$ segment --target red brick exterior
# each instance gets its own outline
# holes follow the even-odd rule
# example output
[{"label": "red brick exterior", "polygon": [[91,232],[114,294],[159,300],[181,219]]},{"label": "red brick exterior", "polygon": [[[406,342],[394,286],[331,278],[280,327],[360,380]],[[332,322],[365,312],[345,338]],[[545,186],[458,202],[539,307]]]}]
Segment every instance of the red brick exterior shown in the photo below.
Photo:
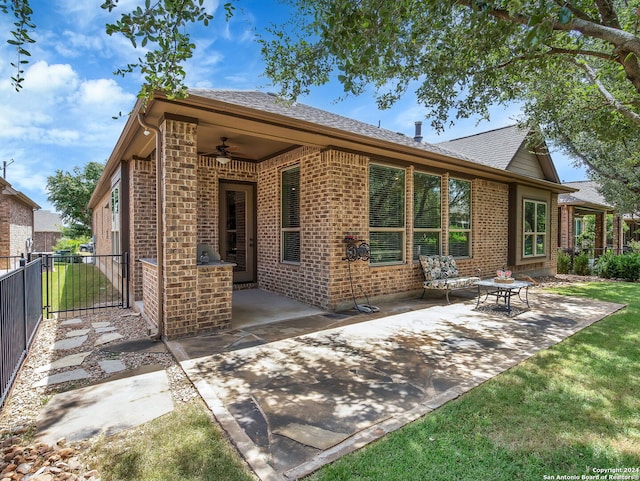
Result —
[{"label": "red brick exterior", "polygon": [[[197,156],[196,121],[165,119],[161,126],[162,143],[164,251],[163,283],[164,336],[172,338],[228,327],[231,319],[232,272],[230,266],[197,266],[196,245],[201,243],[219,246],[219,185],[221,181],[251,182],[257,184],[257,278],[259,287],[329,310],[346,309],[353,303],[350,278],[371,298],[421,293],[423,276],[418,264],[412,260],[413,202],[413,171],[430,171],[418,166],[406,166],[405,213],[405,262],[397,265],[375,266],[363,261],[345,262],[345,236],[369,239],[369,204],[368,175],[370,162],[382,162],[357,153],[311,147],[301,147],[258,163],[236,161],[221,165],[213,159]],[[446,200],[449,177],[464,178],[472,183],[472,257],[457,261],[462,275],[474,274],[479,267],[487,278],[497,269],[506,267],[516,272],[555,273],[558,215],[557,194],[550,195],[548,231],[549,256],[540,262],[528,260],[526,264],[508,266],[511,209],[518,209],[518,205],[510,205],[510,184],[440,170],[442,194]],[[145,316],[156,319],[158,310],[156,305],[157,273],[150,265],[141,263],[139,259],[155,257],[155,161],[134,160],[129,163],[131,286],[134,299],[145,299]],[[283,170],[295,166],[300,167],[301,260],[299,264],[281,263],[281,175]],[[110,245],[108,208],[94,214],[94,228],[100,250]],[[442,248],[447,251],[447,202],[442,202]],[[109,204],[108,194],[99,205]],[[356,287],[358,297],[362,297],[360,288]]]},{"label": "red brick exterior", "polygon": [[0,193],[0,256],[18,256],[22,254],[26,254],[26,242],[27,238],[33,239],[34,232],[33,229],[34,221],[33,208],[20,201],[18,197],[14,195]]}]

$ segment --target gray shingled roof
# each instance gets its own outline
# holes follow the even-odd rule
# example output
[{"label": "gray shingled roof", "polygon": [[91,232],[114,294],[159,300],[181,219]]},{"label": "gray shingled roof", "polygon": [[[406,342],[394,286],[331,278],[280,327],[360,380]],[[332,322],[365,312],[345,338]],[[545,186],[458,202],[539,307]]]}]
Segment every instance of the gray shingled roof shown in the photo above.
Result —
[{"label": "gray shingled roof", "polygon": [[479,163],[476,159],[459,152],[455,152],[442,146],[421,142],[417,142],[412,138],[405,135],[329,112],[297,102],[289,104],[272,94],[256,91],[197,89],[188,89],[191,95],[202,97],[284,116],[298,120],[341,130],[418,149],[475,163]]},{"label": "gray shingled roof", "polygon": [[38,210],[34,212],[34,232],[60,232],[62,224],[62,222],[59,214],[48,210]]},{"label": "gray shingled roof", "polygon": [[506,170],[514,157],[525,141],[528,132],[514,125],[497,129],[439,143],[437,145],[475,159],[480,163],[496,168]]},{"label": "gray shingled roof", "polygon": [[611,208],[613,207],[606,202],[604,198],[599,192],[597,183],[590,181],[579,181],[577,182],[571,182],[563,183],[563,185],[578,189],[578,191],[570,194],[560,194],[558,200],[559,204],[582,204],[586,203]]}]

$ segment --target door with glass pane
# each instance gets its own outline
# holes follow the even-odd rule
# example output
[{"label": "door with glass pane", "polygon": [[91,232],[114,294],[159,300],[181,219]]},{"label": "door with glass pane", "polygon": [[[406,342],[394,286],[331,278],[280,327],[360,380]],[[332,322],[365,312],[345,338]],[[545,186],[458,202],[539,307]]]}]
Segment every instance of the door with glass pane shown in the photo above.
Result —
[{"label": "door with glass pane", "polygon": [[220,253],[222,260],[235,263],[233,283],[255,282],[256,242],[255,228],[256,224],[255,193],[255,185],[238,183],[220,183],[220,226],[219,233]]}]

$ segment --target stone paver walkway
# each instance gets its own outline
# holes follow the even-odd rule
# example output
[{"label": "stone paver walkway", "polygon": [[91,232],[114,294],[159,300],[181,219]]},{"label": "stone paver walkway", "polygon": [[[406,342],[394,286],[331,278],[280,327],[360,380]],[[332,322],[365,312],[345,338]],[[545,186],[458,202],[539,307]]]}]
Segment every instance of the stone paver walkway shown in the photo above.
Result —
[{"label": "stone paver walkway", "polygon": [[[92,348],[123,338],[121,334],[113,331],[117,329],[108,322],[95,322],[89,327],[84,327],[84,321],[80,318],[72,318],[60,322],[61,328],[75,328],[65,333],[65,338],[54,343],[53,350],[58,351],[75,350],[82,347]],[[34,387],[43,386],[48,386],[76,380],[88,379],[90,375],[87,371],[81,368],[54,373],[51,371],[77,366],[81,366],[85,359],[93,351],[86,351],[66,356],[38,369],[46,375],[34,384]],[[126,366],[120,361],[107,361],[99,364],[106,373],[113,373],[125,370]],[[97,333],[103,333],[93,344],[87,343],[92,329]]]},{"label": "stone paver walkway", "polygon": [[[548,294],[540,294],[531,299],[532,310],[514,317],[474,311],[475,301],[427,308],[264,344],[257,336],[241,331],[223,333],[224,342],[215,342],[214,336],[180,340],[168,344],[180,359],[191,353],[202,354],[207,345],[228,348],[215,354],[183,360],[181,364],[219,421],[255,471],[264,480],[291,480],[303,477],[322,466],[426,414],[492,377],[623,307],[622,305]],[[282,323],[282,328],[295,327],[295,323]]]}]

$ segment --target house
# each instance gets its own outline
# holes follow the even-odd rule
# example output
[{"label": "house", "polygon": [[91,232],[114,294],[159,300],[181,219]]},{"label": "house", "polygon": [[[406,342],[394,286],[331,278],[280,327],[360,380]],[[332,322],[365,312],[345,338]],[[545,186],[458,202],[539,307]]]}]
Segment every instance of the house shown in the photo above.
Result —
[{"label": "house", "polygon": [[34,212],[34,232],[33,251],[38,252],[51,252],[54,246],[62,236],[62,222],[59,214],[48,210],[39,210]]},{"label": "house", "polygon": [[[33,229],[34,223],[34,211],[41,207],[23,193],[16,190],[4,179],[0,177],[0,257],[15,257],[23,255],[30,251],[34,233]],[[0,264],[0,270],[8,270],[16,267],[16,260],[7,259]]]},{"label": "house", "polygon": [[[481,268],[486,276],[506,266],[516,273],[553,274],[556,268],[557,194],[574,190],[561,185],[548,155],[524,152],[523,142],[511,155],[518,158],[507,168],[455,150],[455,144],[432,145],[421,141],[418,130],[414,138],[297,103],[289,104],[263,92],[193,89],[187,99],[170,101],[158,95],[145,106],[139,101],[134,108],[90,200],[97,254],[128,253],[132,299],[143,301],[145,317],[157,325],[159,333],[168,339],[230,327],[233,287],[259,287],[333,312],[352,306],[352,286],[358,286],[372,299],[421,293],[423,275],[418,262],[419,254],[454,254],[462,276]],[[348,239],[365,240],[371,247],[369,260],[347,261],[345,251]]]},{"label": "house", "polygon": [[[614,207],[607,203],[599,191],[597,183],[591,181],[568,182],[563,184],[576,190],[572,192],[559,195],[559,229],[558,246],[568,252],[581,251],[585,246],[579,245],[579,238],[583,231],[584,221],[585,216],[595,216],[595,235],[593,247],[595,257],[602,254],[608,248],[619,254],[624,251],[625,239],[623,226],[625,222],[622,215],[616,213]],[[612,224],[610,228],[607,227],[607,214],[612,214]]]}]

